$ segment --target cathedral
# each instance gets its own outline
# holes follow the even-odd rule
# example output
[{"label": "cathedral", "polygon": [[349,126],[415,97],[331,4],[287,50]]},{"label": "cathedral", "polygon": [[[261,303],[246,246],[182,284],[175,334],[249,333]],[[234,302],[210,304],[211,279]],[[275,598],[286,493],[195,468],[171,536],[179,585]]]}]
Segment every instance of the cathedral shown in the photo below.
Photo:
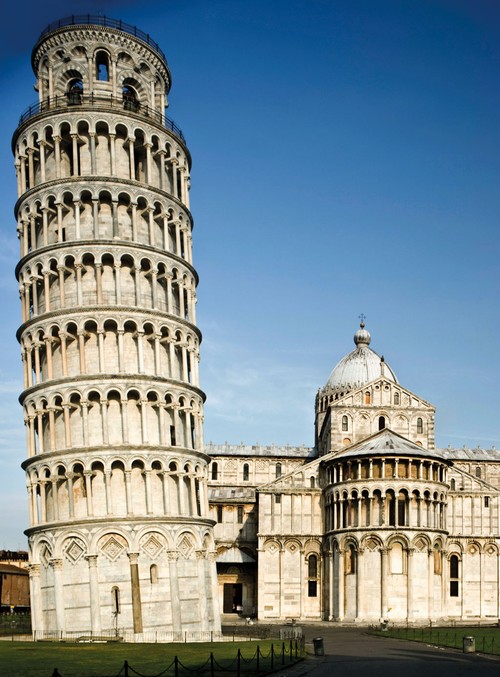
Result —
[{"label": "cathedral", "polygon": [[57,21],[44,29],[31,53],[39,100],[23,113],[13,138],[18,194],[15,209],[21,256],[16,269],[23,315],[18,333],[24,370],[23,408],[27,442],[26,477],[30,516],[28,531],[31,608],[35,637],[114,634],[140,641],[164,641],[180,636],[201,640],[220,632],[222,621],[245,616],[269,622],[303,621],[427,623],[431,621],[490,620],[499,618],[499,455],[495,450],[435,449],[433,405],[401,384],[389,364],[370,347],[371,337],[363,322],[354,334],[355,349],[342,358],[316,396],[314,447],[204,445],[203,436],[204,393],[199,382],[200,333],[196,321],[197,274],[192,256],[193,222],[189,201],[191,157],[182,131],[164,113],[172,79],[166,57],[151,37],[133,26],[101,16],[82,15]]},{"label": "cathedral", "polygon": [[495,450],[436,448],[434,438],[435,407],[401,384],[388,363],[370,348],[371,336],[362,322],[354,337],[355,348],[338,362],[324,386],[318,391],[315,403],[315,447],[206,446],[211,459],[209,470],[209,496],[215,527],[220,604],[223,614],[240,613],[268,621],[332,621],[342,623],[377,623],[381,621],[421,624],[460,621],[495,621],[499,616],[499,513],[500,453]]}]

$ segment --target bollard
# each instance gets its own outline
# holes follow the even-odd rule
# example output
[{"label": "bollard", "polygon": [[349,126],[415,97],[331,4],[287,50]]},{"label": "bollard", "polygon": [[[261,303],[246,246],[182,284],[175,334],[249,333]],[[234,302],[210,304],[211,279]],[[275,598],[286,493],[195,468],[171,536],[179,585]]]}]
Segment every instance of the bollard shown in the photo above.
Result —
[{"label": "bollard", "polygon": [[472,636],[464,636],[463,639],[463,653],[475,653],[476,648],[475,647],[475,638]]},{"label": "bollard", "polygon": [[323,637],[315,637],[317,638],[313,638],[314,654],[316,656],[324,656],[324,642]]}]

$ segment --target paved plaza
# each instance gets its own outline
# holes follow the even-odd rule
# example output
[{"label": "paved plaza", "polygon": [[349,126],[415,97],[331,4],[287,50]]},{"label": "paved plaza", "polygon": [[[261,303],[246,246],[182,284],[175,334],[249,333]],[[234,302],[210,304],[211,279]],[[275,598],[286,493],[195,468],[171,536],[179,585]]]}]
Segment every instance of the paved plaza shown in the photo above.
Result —
[{"label": "paved plaza", "polygon": [[320,677],[456,677],[478,675],[485,676],[500,675],[500,657],[489,656],[480,654],[465,654],[460,651],[436,647],[421,643],[375,636],[367,633],[366,629],[350,628],[333,628],[323,625],[304,627],[307,644],[311,644],[314,637],[324,637],[325,657],[309,657],[306,662],[291,669],[283,669],[281,675],[288,677],[301,677],[305,675]]}]

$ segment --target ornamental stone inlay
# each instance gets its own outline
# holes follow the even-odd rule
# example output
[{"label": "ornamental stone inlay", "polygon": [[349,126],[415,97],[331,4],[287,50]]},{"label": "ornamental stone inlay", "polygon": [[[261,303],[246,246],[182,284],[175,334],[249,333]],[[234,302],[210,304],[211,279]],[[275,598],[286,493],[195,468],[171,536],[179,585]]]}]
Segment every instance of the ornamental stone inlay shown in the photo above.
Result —
[{"label": "ornamental stone inlay", "polygon": [[156,558],[163,548],[164,547],[162,543],[155,535],[151,534],[141,545],[141,549],[152,559]]},{"label": "ornamental stone inlay", "polygon": [[180,542],[178,547],[181,554],[185,559],[189,558],[193,550],[193,545],[191,541],[187,535],[185,535]]},{"label": "ornamental stone inlay", "polygon": [[112,535],[104,544],[101,548],[101,552],[111,561],[115,561],[123,552],[125,549],[123,545]]},{"label": "ornamental stone inlay", "polygon": [[72,539],[67,545],[64,550],[65,557],[72,563],[74,564],[80,560],[85,551],[83,544],[76,539]]},{"label": "ornamental stone inlay", "polygon": [[50,549],[47,544],[44,544],[40,552],[40,560],[44,567],[46,568],[49,566],[49,562],[52,557],[52,553]]}]

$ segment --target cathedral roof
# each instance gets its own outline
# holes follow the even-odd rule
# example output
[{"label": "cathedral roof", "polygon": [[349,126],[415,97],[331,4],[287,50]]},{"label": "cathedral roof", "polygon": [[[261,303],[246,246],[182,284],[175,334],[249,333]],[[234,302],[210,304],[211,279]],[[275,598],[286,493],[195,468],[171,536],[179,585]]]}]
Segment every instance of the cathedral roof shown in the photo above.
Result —
[{"label": "cathedral roof", "polygon": [[363,321],[353,337],[356,348],[342,359],[334,368],[325,387],[336,390],[348,391],[372,381],[382,375],[391,382],[398,383],[396,375],[384,359],[369,347],[371,339],[370,333],[366,329]]},{"label": "cathedral roof", "polygon": [[339,452],[333,452],[323,459],[328,461],[330,458],[370,456],[379,456],[384,455],[417,456],[443,460],[443,454],[436,450],[428,450],[406,438],[387,428],[376,433],[365,439],[346,448]]},{"label": "cathedral roof", "polygon": [[310,458],[315,456],[315,449],[310,447],[302,446],[293,446],[287,445],[281,446],[273,444],[271,445],[243,445],[245,444],[235,445],[226,443],[221,445],[210,442],[205,444],[205,452],[212,457],[221,456],[237,456],[247,458],[257,457],[296,458]]},{"label": "cathedral roof", "polygon": [[484,449],[478,448],[472,449],[465,446],[461,448],[453,448],[449,447],[440,449],[439,453],[446,458],[453,461],[474,461],[478,462],[487,461],[500,462],[500,450],[494,449]]}]

